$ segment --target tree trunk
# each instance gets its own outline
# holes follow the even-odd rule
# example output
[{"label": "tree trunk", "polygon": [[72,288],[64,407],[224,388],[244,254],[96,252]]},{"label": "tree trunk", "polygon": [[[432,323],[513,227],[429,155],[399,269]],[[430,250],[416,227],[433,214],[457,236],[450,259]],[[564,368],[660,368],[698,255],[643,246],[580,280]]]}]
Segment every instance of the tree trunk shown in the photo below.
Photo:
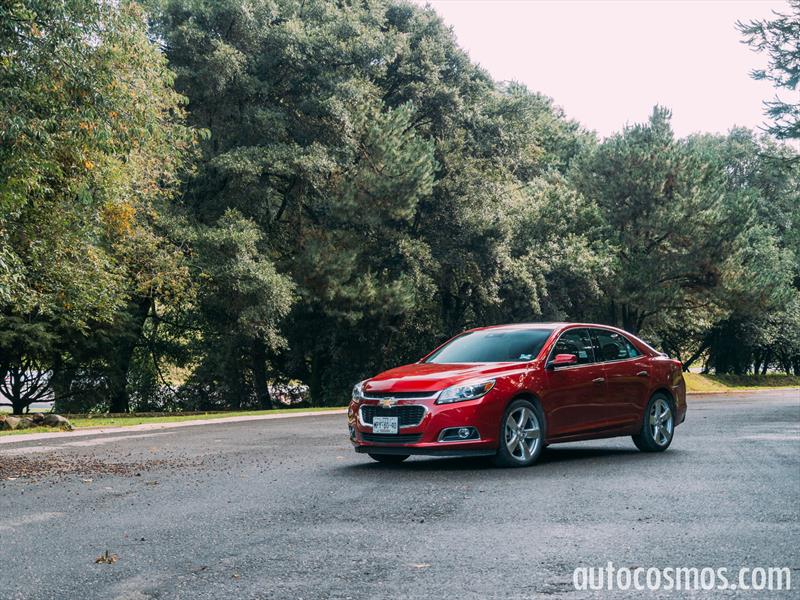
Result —
[{"label": "tree trunk", "polygon": [[[708,347],[706,344],[702,344],[698,350],[685,362],[682,365],[682,369],[684,372],[688,372],[690,366],[697,360],[698,360],[707,349]],[[703,373],[708,373],[707,368],[704,368]]]},{"label": "tree trunk", "polygon": [[127,385],[131,362],[136,347],[141,337],[143,328],[150,310],[151,304],[151,298],[141,298],[131,306],[130,322],[124,327],[118,338],[116,355],[112,359],[112,363],[109,370],[110,396],[110,413],[125,413],[130,411],[130,400]]},{"label": "tree trunk", "polygon": [[129,412],[130,406],[127,384],[128,367],[132,352],[126,356],[120,356],[118,363],[112,367],[112,371],[109,377],[110,397],[109,411],[112,413],[125,413]]},{"label": "tree trunk", "polygon": [[54,406],[53,410],[56,412],[71,412],[68,408],[67,404],[70,397],[71,374],[67,369],[60,357],[57,356],[53,361],[53,366],[52,375],[50,381],[50,386],[52,390],[54,401]]},{"label": "tree trunk", "polygon": [[267,383],[266,360],[266,348],[262,340],[256,340],[253,345],[252,354],[252,369],[253,373],[254,387],[259,408],[267,410],[274,408]]},{"label": "tree trunk", "polygon": [[312,404],[317,405],[322,405],[322,382],[321,371],[322,367],[318,349],[315,348],[312,352],[310,370],[309,392]]},{"label": "tree trunk", "polygon": [[23,396],[22,372],[17,366],[11,370],[11,392],[9,399],[12,404],[12,415],[22,415],[23,411],[26,406],[25,400]]},{"label": "tree trunk", "polygon": [[638,336],[639,324],[639,311],[627,304],[622,304],[622,329]]}]

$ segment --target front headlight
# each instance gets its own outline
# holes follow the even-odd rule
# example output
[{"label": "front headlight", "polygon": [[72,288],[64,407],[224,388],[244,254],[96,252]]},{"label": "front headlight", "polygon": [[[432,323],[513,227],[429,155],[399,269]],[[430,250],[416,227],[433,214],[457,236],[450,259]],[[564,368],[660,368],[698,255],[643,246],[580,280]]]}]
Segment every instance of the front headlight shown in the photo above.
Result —
[{"label": "front headlight", "polygon": [[365,381],[362,381],[354,386],[351,396],[352,400],[356,402],[360,402],[364,399],[363,388]]},{"label": "front headlight", "polygon": [[438,404],[451,403],[476,399],[481,397],[490,391],[495,386],[495,380],[492,379],[478,383],[454,386],[443,390],[436,402]]}]

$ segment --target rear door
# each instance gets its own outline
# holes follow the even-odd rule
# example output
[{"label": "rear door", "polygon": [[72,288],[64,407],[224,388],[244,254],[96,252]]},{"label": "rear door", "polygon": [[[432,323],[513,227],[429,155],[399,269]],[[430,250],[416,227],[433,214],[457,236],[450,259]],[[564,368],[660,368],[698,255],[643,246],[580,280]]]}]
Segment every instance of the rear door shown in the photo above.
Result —
[{"label": "rear door", "polygon": [[548,364],[558,354],[574,354],[578,359],[578,364],[546,369],[544,374],[546,385],[542,395],[543,405],[547,413],[548,435],[554,437],[574,435],[600,428],[605,417],[605,388],[602,366],[595,363],[592,340],[586,328],[573,328],[562,333],[550,351],[547,360]]},{"label": "rear door", "polygon": [[601,364],[606,382],[606,404],[607,426],[612,429],[638,425],[648,400],[648,394],[650,387],[650,370],[648,360],[624,335],[613,331],[594,327],[591,331],[594,353]]}]

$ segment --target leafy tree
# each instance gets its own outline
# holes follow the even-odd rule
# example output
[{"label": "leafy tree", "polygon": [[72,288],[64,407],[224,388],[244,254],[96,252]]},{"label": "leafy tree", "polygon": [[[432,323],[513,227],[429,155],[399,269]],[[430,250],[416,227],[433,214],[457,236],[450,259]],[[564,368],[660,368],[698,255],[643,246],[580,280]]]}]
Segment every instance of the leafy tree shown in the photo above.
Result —
[{"label": "leafy tree", "polygon": [[266,367],[268,356],[286,344],[279,327],[294,302],[293,284],[289,278],[278,273],[270,260],[263,253],[264,236],[254,223],[229,210],[211,228],[202,228],[193,244],[196,258],[195,273],[198,283],[196,322],[201,323],[201,335],[196,341],[202,360],[189,386],[204,396],[203,388],[212,389],[222,406],[239,408],[251,397],[258,408],[273,408],[268,388]]},{"label": "leafy tree", "polygon": [[[321,399],[323,370],[334,368],[330,351],[341,338],[342,331],[353,331],[369,315],[402,313],[413,299],[406,270],[408,241],[401,229],[412,219],[417,200],[431,191],[434,166],[430,145],[417,135],[412,105],[386,106],[376,82],[402,38],[394,31],[382,31],[381,13],[370,4],[347,3],[339,7],[323,1],[246,4],[237,0],[222,2],[171,3],[161,25],[168,56],[178,74],[177,87],[190,98],[191,122],[211,132],[203,147],[203,161],[184,198],[186,210],[209,225],[232,207],[258,226],[267,243],[258,250],[294,281],[300,300],[286,327],[296,354],[288,357],[288,368],[310,382],[313,397]],[[264,359],[255,349],[248,363]]]},{"label": "leafy tree", "polygon": [[[539,273],[522,274],[512,252],[512,238],[519,229],[515,226],[526,200],[528,183],[552,171],[563,171],[589,138],[574,122],[567,121],[550,100],[515,83],[496,85],[485,72],[475,66],[457,45],[452,34],[432,10],[420,10],[407,5],[395,5],[386,12],[389,24],[403,33],[408,43],[401,48],[382,82],[389,105],[411,100],[416,108],[420,132],[435,141],[435,156],[439,166],[432,194],[418,204],[412,232],[420,256],[425,256],[418,273],[427,279],[428,299],[397,323],[399,333],[393,336],[388,356],[418,358],[425,349],[469,326],[509,320],[502,307],[511,303],[508,281],[520,277],[545,282]],[[523,299],[528,314],[540,315],[534,294],[547,294],[540,289],[531,292],[533,303]]]},{"label": "leafy tree", "polygon": [[[800,0],[789,0],[790,11],[786,13],[774,11],[774,18],[770,20],[756,20],[746,23],[738,22],[737,26],[744,37],[744,43],[748,44],[754,51],[767,53],[768,58],[767,68],[753,71],[752,75],[755,79],[770,81],[777,88],[796,92],[800,76],[800,46],[797,41],[800,37]],[[774,122],[766,129],[779,139],[800,139],[800,102],[791,102],[777,96],[774,100],[765,102],[766,114]]]},{"label": "leafy tree", "polygon": [[596,205],[578,193],[564,176],[552,174],[532,180],[518,196],[516,204],[509,208],[512,225],[510,241],[511,264],[500,291],[503,300],[494,319],[498,322],[521,322],[539,320],[588,320],[593,316],[591,308],[601,301],[604,281],[611,275],[611,249],[603,236],[603,219]]},{"label": "leafy tree", "polygon": [[[651,118],[601,142],[566,118],[553,101],[514,82],[496,83],[459,48],[452,32],[431,9],[391,0],[169,0],[153,3],[149,34],[137,4],[107,0],[23,1],[0,6],[0,375],[17,413],[31,400],[54,394],[60,409],[83,410],[272,407],[267,381],[300,379],[309,384],[314,403],[340,403],[354,381],[392,365],[416,359],[432,346],[466,327],[500,322],[551,319],[601,320],[647,335],[689,365],[705,357],[707,368],[733,372],[798,369],[797,293],[800,288],[800,162],[791,148],[747,130],[675,139],[665,108],[656,107]],[[770,67],[757,75],[793,91],[796,87],[795,15],[777,15],[776,20],[741,27],[753,47],[770,53]],[[770,106],[778,137],[796,137],[796,104],[777,102]],[[193,155],[182,93],[188,100],[187,121],[202,135]],[[189,374],[181,390],[172,390],[174,368]]]},{"label": "leafy tree", "polygon": [[[707,367],[723,372],[765,371],[776,366],[787,372],[791,370],[797,346],[792,333],[796,328],[797,311],[796,298],[800,284],[800,247],[798,243],[797,229],[800,224],[800,197],[798,187],[800,181],[797,162],[791,159],[793,152],[766,137],[756,137],[750,130],[734,129],[726,136],[703,136],[695,141],[710,148],[718,156],[719,166],[726,174],[728,191],[746,195],[748,199],[748,230],[741,236],[743,243],[738,253],[733,257],[735,262],[742,258],[745,268],[736,270],[736,276],[726,288],[727,303],[731,311],[730,316],[701,332],[699,350],[708,350]],[[776,298],[769,290],[780,292]]]},{"label": "leafy tree", "polygon": [[763,307],[785,300],[791,276],[791,255],[780,248],[770,227],[758,224],[753,192],[726,172],[731,167],[721,158],[719,142],[703,139],[675,140],[669,125],[670,112],[657,106],[648,124],[631,126],[597,146],[577,165],[572,177],[580,191],[598,204],[606,224],[604,236],[615,249],[612,277],[605,283],[605,314],[598,317],[637,333],[646,325],[655,328],[669,325],[669,315],[681,322],[696,318],[714,321],[729,311],[749,304]]},{"label": "leafy tree", "polygon": [[150,220],[150,208],[173,182],[190,137],[180,124],[181,100],[171,87],[172,77],[162,56],[148,38],[144,17],[136,4],[79,0],[55,3],[39,0],[26,0],[0,6],[0,268],[0,376],[24,363],[36,363],[41,370],[57,362],[65,347],[81,340],[94,325],[112,323],[130,300],[130,273],[139,270],[125,263],[124,247],[143,233],[142,224]]},{"label": "leafy tree", "polygon": [[210,132],[201,165],[183,200],[188,212],[209,225],[231,207],[258,225],[266,241],[261,251],[295,283],[299,299],[283,326],[290,347],[270,361],[281,372],[308,382],[316,402],[338,401],[354,381],[374,370],[417,357],[434,343],[472,324],[503,318],[501,289],[519,266],[510,252],[510,237],[515,230],[512,213],[527,183],[551,171],[563,171],[588,138],[547,99],[513,83],[499,87],[459,49],[452,33],[432,10],[391,2],[244,2],[229,0],[219,2],[170,3],[158,27],[181,91],[189,97],[190,122]]},{"label": "leafy tree", "polygon": [[719,373],[747,374],[766,374],[771,367],[787,374],[800,374],[800,295],[796,295],[783,310],[772,311],[766,314],[736,314],[714,325],[706,334],[708,345],[708,355],[705,368]]}]

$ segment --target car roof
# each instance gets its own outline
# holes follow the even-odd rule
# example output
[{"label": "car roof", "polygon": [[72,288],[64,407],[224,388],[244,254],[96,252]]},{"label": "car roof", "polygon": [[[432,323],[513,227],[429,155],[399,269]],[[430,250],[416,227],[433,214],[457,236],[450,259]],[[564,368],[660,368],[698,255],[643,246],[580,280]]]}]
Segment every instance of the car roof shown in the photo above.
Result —
[{"label": "car roof", "polygon": [[600,328],[618,331],[624,331],[616,327],[605,324],[586,323],[578,322],[530,322],[526,323],[515,323],[487,326],[470,329],[464,332],[471,331],[491,330],[502,329],[544,329],[561,330],[572,327]]},{"label": "car roof", "polygon": [[660,354],[655,348],[637,336],[620,328],[605,324],[586,323],[578,322],[531,322],[527,323],[516,323],[488,326],[475,328],[464,331],[458,335],[461,335],[475,331],[494,330],[503,330],[550,329],[552,334],[559,335],[564,331],[570,328],[597,328],[609,330],[622,334],[628,339],[633,339],[641,345],[640,350],[643,348],[653,356]]}]

